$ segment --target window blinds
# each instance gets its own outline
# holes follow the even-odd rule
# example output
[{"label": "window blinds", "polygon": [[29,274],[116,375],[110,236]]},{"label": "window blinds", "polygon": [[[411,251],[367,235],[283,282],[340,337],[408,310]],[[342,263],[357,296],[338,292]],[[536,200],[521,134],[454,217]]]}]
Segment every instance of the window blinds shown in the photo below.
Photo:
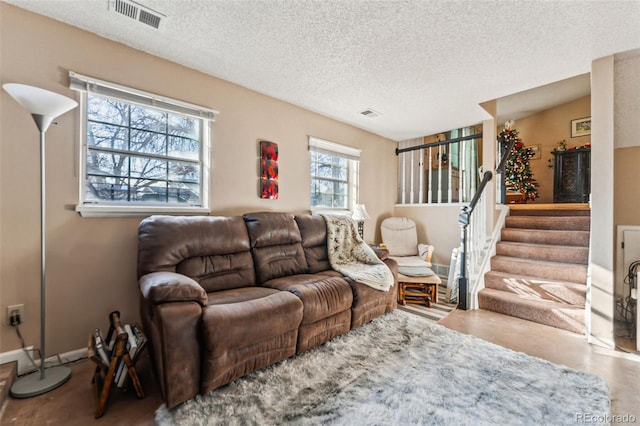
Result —
[{"label": "window blinds", "polygon": [[313,137],[309,137],[309,150],[332,155],[338,155],[341,157],[349,159],[359,161],[360,159],[361,150],[359,149],[343,145]]},{"label": "window blinds", "polygon": [[215,117],[219,111],[173,99],[163,97],[136,89],[86,76],[70,71],[69,70],[70,86],[71,89],[84,92],[88,92],[107,97],[113,98],[140,105],[177,113],[211,121],[215,121]]}]

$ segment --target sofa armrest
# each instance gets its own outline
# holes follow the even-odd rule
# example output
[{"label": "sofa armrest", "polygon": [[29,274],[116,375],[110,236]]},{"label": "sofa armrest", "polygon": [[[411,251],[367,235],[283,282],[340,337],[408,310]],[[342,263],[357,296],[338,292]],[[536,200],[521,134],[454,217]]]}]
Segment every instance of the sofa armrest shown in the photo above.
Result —
[{"label": "sofa armrest", "polygon": [[184,275],[172,272],[154,272],[142,276],[139,281],[139,287],[143,297],[151,303],[156,304],[168,302],[186,302],[193,301],[204,307],[208,305],[208,299],[206,291],[194,280]]},{"label": "sofa armrest", "polygon": [[382,261],[389,267],[394,277],[395,282],[397,283],[398,268],[398,264],[395,260],[390,258],[387,258]]},{"label": "sofa armrest", "polygon": [[389,253],[388,249],[377,246],[371,246],[371,247],[376,255],[379,259],[384,261],[389,258]]}]

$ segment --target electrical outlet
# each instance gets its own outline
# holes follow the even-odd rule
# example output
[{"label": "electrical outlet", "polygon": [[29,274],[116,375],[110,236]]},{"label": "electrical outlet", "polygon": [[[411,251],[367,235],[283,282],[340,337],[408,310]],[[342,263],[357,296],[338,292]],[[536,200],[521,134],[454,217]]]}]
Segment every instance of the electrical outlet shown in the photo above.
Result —
[{"label": "electrical outlet", "polygon": [[18,314],[20,319],[20,323],[24,323],[25,318],[24,313],[24,304],[20,304],[16,305],[12,305],[7,307],[7,321],[9,325],[15,325],[11,323],[11,318],[13,314]]}]

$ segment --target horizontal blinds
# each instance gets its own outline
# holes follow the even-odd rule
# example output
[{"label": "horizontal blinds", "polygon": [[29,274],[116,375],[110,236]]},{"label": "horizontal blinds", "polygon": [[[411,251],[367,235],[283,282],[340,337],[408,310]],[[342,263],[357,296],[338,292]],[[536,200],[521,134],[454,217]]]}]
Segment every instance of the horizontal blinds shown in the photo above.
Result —
[{"label": "horizontal blinds", "polygon": [[338,155],[342,157],[350,159],[359,161],[360,159],[361,150],[359,149],[331,142],[313,137],[309,137],[309,150],[323,153],[333,155]]},{"label": "horizontal blinds", "polygon": [[207,120],[214,121],[218,111],[204,107],[173,99],[161,97],[157,95],[109,82],[86,76],[71,71],[69,72],[70,84],[70,88],[74,90],[92,93],[102,96],[113,98],[140,105],[151,107],[194,117]]}]

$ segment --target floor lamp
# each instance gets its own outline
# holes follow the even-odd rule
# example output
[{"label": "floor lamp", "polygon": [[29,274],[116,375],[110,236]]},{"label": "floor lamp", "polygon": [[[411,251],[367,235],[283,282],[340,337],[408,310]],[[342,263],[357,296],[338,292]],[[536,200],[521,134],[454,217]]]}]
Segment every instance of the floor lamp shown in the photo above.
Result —
[{"label": "floor lamp", "polygon": [[12,385],[10,392],[14,398],[26,398],[42,394],[54,389],[68,381],[71,375],[70,367],[61,366],[45,369],[45,297],[46,293],[45,266],[45,253],[46,249],[45,240],[45,133],[48,128],[55,118],[69,111],[78,105],[76,101],[56,93],[35,87],[21,84],[8,83],[2,86],[4,90],[24,108],[30,113],[40,132],[40,169],[41,185],[40,189],[41,201],[40,205],[41,237],[41,298],[40,307],[41,311],[40,336],[40,366],[38,371],[20,378]]}]

